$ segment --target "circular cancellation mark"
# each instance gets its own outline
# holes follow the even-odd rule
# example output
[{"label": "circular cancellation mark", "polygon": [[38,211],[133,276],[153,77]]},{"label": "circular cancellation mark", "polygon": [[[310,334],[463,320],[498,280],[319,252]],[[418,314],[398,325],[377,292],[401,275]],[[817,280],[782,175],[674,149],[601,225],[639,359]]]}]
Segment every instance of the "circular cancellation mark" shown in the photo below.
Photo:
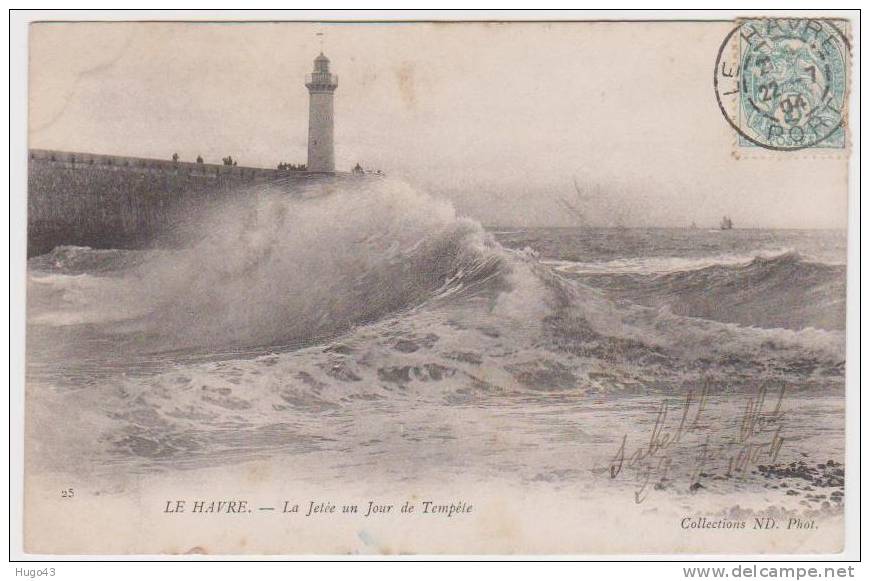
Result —
[{"label": "circular cancellation mark", "polygon": [[836,21],[817,19],[747,19],[731,30],[722,43],[717,55],[714,73],[714,86],[717,102],[724,117],[738,134],[738,145],[742,147],[758,147],[780,151],[793,151],[811,148],[845,148],[848,50],[850,44]]}]

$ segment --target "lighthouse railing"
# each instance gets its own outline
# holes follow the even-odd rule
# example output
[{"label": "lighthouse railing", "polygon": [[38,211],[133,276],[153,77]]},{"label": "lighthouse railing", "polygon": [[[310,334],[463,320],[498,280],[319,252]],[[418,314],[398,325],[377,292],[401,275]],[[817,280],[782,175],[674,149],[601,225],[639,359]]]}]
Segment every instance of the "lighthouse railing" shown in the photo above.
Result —
[{"label": "lighthouse railing", "polygon": [[309,73],[311,74],[306,74],[305,79],[306,84],[323,85],[338,85],[338,75],[330,73]]}]

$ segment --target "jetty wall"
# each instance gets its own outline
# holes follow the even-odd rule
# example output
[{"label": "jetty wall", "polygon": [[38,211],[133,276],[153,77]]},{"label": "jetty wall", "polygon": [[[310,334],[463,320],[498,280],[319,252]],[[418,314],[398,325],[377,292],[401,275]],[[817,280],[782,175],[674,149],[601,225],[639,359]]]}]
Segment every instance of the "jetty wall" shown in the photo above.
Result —
[{"label": "jetty wall", "polygon": [[179,222],[226,196],[240,195],[249,187],[278,182],[290,192],[324,176],[306,172],[140,158],[46,150],[30,150],[28,168],[28,256],[40,255],[59,245],[76,245],[97,248],[146,248],[160,245]]}]

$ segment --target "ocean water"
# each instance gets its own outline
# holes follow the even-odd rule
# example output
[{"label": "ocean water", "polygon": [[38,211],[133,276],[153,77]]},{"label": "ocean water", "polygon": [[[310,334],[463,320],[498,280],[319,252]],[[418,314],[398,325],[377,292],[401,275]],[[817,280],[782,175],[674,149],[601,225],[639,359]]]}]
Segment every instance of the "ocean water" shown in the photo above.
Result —
[{"label": "ocean water", "polygon": [[[28,261],[27,360],[27,459],[30,472],[108,478],[122,474],[171,474],[261,460],[292,463],[294,480],[312,483],[376,480],[389,483],[502,482],[529,487],[574,487],[591,496],[605,490],[639,498],[685,498],[698,492],[729,497],[710,510],[731,509],[733,493],[750,491],[761,504],[815,511],[823,503],[808,493],[787,495],[758,475],[757,465],[802,462],[812,465],[843,461],[845,342],[845,232],[718,229],[487,228],[458,214],[450,204],[400,182],[382,181],[344,190],[315,190],[300,198],[264,188],[202,218],[183,248],[135,250],[60,247]],[[679,431],[669,444],[656,438]]]}]

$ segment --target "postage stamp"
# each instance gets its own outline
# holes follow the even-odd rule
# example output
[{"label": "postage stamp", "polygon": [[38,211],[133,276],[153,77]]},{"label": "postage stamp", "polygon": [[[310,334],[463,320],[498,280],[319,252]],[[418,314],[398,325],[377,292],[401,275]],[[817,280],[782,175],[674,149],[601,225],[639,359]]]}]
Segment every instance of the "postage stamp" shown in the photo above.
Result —
[{"label": "postage stamp", "polygon": [[723,42],[717,57],[714,81],[717,101],[725,118],[737,133],[736,147],[742,149],[759,149],[789,152],[812,149],[842,150],[847,147],[848,70],[849,44],[847,33],[847,22],[834,19],[764,18],[740,20]]}]

